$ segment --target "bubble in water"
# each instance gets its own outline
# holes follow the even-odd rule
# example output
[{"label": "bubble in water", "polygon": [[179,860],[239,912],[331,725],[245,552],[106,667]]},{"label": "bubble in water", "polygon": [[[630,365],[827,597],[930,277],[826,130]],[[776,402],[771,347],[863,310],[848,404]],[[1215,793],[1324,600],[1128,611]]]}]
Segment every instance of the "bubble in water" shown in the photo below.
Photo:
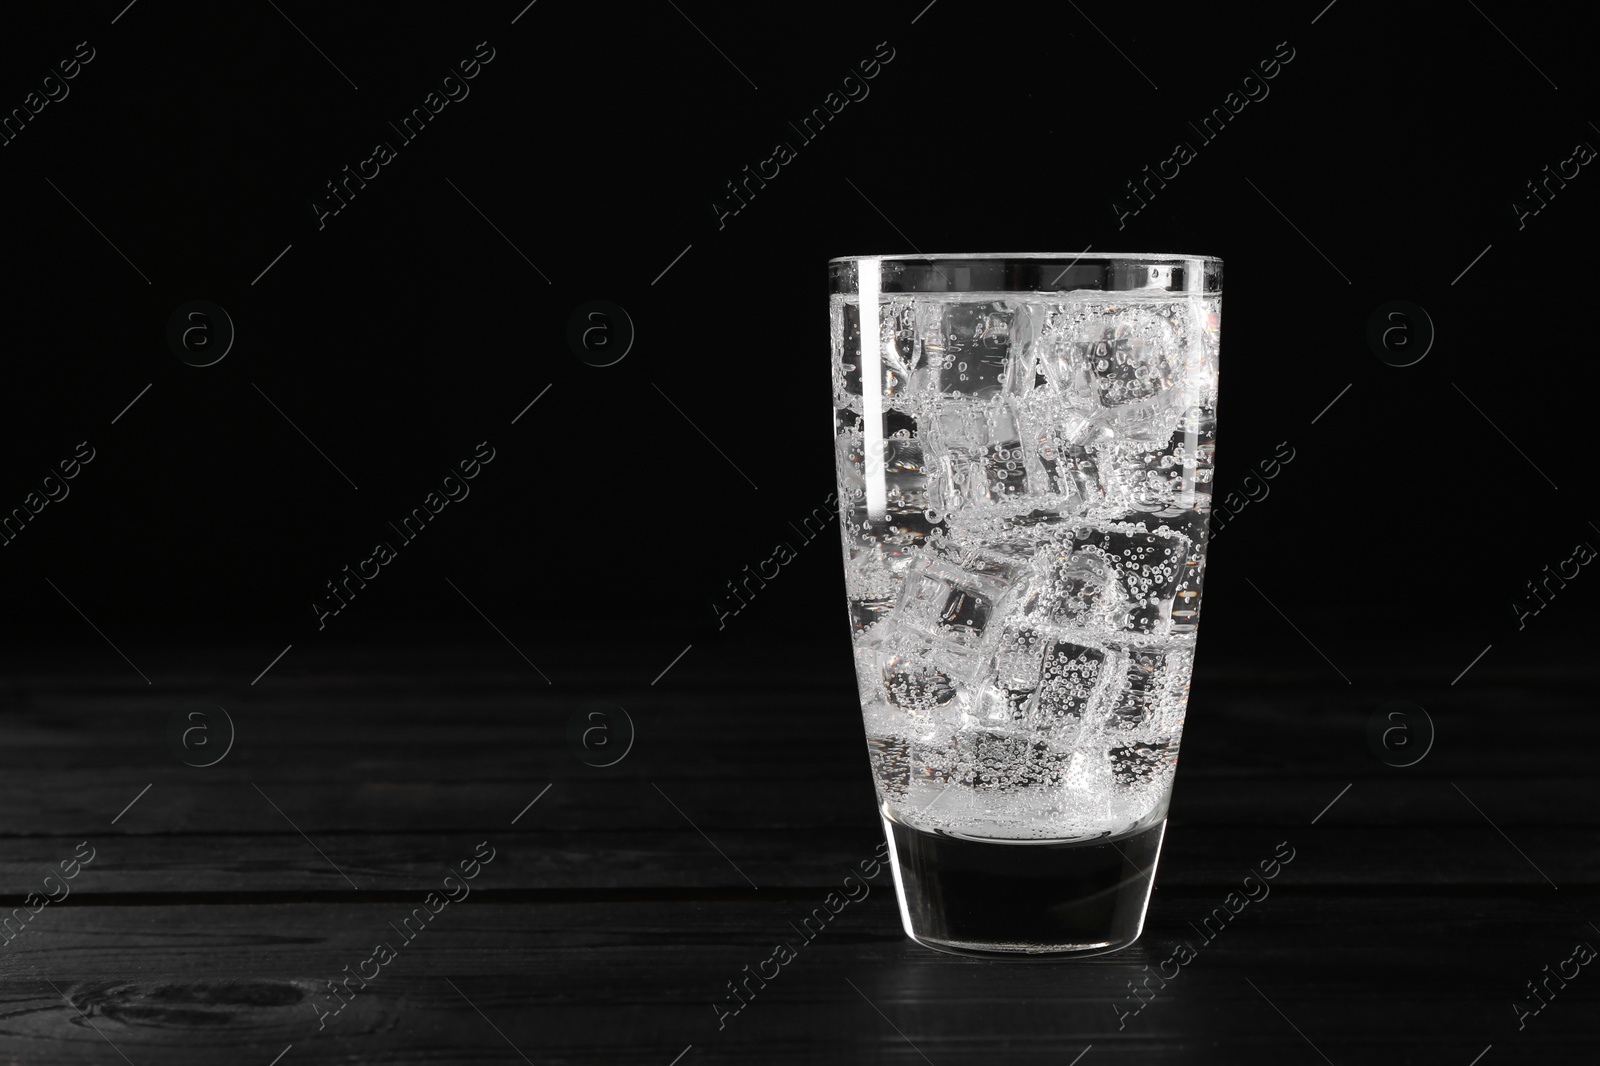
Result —
[{"label": "bubble in water", "polygon": [[[1101,292],[1032,297],[989,293],[884,294],[879,318],[885,370],[883,411],[861,412],[858,319],[847,297],[834,297],[835,390],[849,589],[869,747],[881,797],[897,815],[960,833],[1047,839],[1117,831],[1161,814],[1168,793],[1187,701],[1214,456],[1217,300],[1209,296]],[[864,511],[863,418],[882,416],[887,514],[874,522]]]}]

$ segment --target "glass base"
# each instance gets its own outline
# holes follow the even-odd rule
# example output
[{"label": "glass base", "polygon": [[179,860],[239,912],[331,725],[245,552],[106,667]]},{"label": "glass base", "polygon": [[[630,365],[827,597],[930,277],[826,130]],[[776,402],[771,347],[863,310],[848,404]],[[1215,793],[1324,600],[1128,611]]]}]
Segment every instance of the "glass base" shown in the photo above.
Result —
[{"label": "glass base", "polygon": [[1027,841],[979,840],[920,830],[883,815],[903,925],[908,937],[931,949],[968,956],[1011,960],[1079,958],[1114,952],[1132,944],[1141,934],[1167,819],[1126,835],[1083,841]]}]

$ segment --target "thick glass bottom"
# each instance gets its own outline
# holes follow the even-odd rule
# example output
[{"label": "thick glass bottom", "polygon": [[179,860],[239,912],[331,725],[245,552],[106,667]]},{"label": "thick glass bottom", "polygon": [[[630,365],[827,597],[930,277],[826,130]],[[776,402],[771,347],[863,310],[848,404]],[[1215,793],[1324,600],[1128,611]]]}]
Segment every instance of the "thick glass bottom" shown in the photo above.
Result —
[{"label": "thick glass bottom", "polygon": [[1084,841],[1027,841],[977,840],[917,829],[883,816],[904,928],[909,937],[929,948],[962,955],[1013,960],[1085,957],[1113,952],[1132,944],[1141,934],[1166,823],[1166,819],[1133,833]]}]

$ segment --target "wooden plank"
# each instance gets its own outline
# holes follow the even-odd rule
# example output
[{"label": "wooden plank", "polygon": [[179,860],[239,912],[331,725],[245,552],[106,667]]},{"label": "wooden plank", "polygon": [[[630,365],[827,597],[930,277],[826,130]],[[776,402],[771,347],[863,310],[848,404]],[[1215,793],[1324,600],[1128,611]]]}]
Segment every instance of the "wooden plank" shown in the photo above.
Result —
[{"label": "wooden plank", "polygon": [[[583,766],[566,746],[565,724],[580,699],[478,653],[457,658],[433,649],[404,662],[393,649],[314,648],[260,689],[192,670],[177,690],[227,705],[241,726],[238,748],[216,768],[184,768],[164,746],[172,698],[110,674],[8,678],[0,778],[0,889],[10,914],[80,839],[98,848],[65,902],[44,908],[0,946],[0,1046],[19,1062],[119,1062],[106,1037],[135,1063],[268,1062],[297,1063],[524,1062],[494,1026],[537,1063],[639,1063],[712,1062],[954,1062],[980,1058],[1061,1066],[1093,1042],[1093,1061],[1319,1061],[1282,1012],[1336,1062],[1470,1060],[1491,1042],[1507,1060],[1560,1061],[1568,1043],[1589,1038],[1599,989],[1577,978],[1521,1032],[1509,1004],[1581,937],[1600,945],[1600,817],[1587,753],[1600,728],[1585,690],[1548,675],[1521,682],[1510,658],[1461,689],[1426,677],[1408,696],[1428,705],[1440,734],[1426,761],[1406,770],[1383,766],[1365,744],[1373,694],[1312,684],[1293,671],[1197,675],[1189,738],[1145,938],[1127,952],[1070,965],[1005,965],[929,953],[902,937],[886,872],[738,1014],[717,1023],[727,984],[761,961],[881,839],[847,667],[772,681],[732,641],[674,667],[674,690],[637,678],[606,692],[633,714],[639,736],[626,761],[604,770]],[[359,962],[484,838],[499,849],[466,902],[449,906],[322,1031],[312,1004],[331,978]],[[1298,852],[1270,889],[1207,940],[1247,873],[1283,839]],[[1129,985],[1187,941],[1198,956],[1132,1019]],[[1533,700],[1564,741],[1505,728],[1507,709]],[[99,1031],[43,981],[61,986]]]},{"label": "wooden plank", "polygon": [[374,943],[401,939],[387,924],[405,913],[396,903],[113,908],[72,904],[46,914],[0,956],[0,1027],[36,1061],[104,1061],[108,1052],[43,981],[54,981],[133,1062],[196,1062],[227,1044],[270,1056],[293,1042],[297,1061],[427,1061],[447,1033],[490,1061],[514,1061],[461,994],[536,1062],[662,1063],[690,1043],[714,1061],[807,1062],[824,1053],[904,1055],[883,1013],[934,1062],[955,1061],[1001,1043],[1029,1063],[1098,1041],[1121,1057],[1211,1046],[1242,1060],[1267,1051],[1307,1062],[1310,1051],[1260,995],[1264,993],[1335,1061],[1359,1061],[1386,1046],[1473,1048],[1514,1041],[1522,1054],[1539,1054],[1587,1032],[1600,988],[1575,979],[1522,1034],[1508,1005],[1541,966],[1567,956],[1583,922],[1552,899],[1498,905],[1492,918],[1479,902],[1442,894],[1415,899],[1401,912],[1389,900],[1285,893],[1241,914],[1171,979],[1156,1000],[1128,1020],[1128,982],[1196,936],[1186,924],[1204,912],[1205,901],[1157,902],[1145,937],[1129,952],[1063,965],[997,964],[929,952],[903,939],[887,886],[837,916],[731,1018],[727,984],[764,959],[807,909],[789,901],[454,906],[395,949],[395,958],[318,1031],[325,982],[371,957]]},{"label": "wooden plank", "polygon": [[[568,893],[586,890],[677,892],[698,889],[719,893],[750,891],[747,875],[764,891],[830,887],[876,849],[882,831],[865,816],[856,825],[775,833],[728,829],[715,834],[720,856],[692,826],[559,832],[545,830],[319,834],[315,849],[296,833],[90,836],[97,857],[69,887],[75,898],[168,893],[185,896],[343,894],[353,891],[333,865],[365,892],[427,891],[483,838],[491,839],[500,857],[480,888],[485,892]],[[1218,896],[1240,884],[1285,839],[1296,849],[1297,860],[1281,875],[1280,886],[1409,891],[1419,885],[1488,891],[1525,888],[1548,890],[1540,869],[1564,890],[1600,886],[1600,829],[1520,828],[1515,838],[1526,859],[1486,824],[1431,827],[1424,838],[1411,826],[1376,830],[1363,826],[1248,827],[1170,824],[1159,869],[1158,891],[1211,890]],[[14,907],[67,857],[82,837],[16,837],[0,859],[0,898]]]}]

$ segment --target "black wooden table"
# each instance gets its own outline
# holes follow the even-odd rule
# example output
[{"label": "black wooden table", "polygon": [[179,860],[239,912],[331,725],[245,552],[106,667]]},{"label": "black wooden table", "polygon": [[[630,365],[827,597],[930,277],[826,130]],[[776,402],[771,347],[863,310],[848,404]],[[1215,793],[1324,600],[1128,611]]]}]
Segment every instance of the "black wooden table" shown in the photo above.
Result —
[{"label": "black wooden table", "polygon": [[[259,647],[174,653],[146,686],[109,652],[13,662],[5,685],[1,875],[9,917],[0,951],[0,1049],[15,1063],[400,1063],[1013,1062],[1505,1063],[1593,1061],[1600,983],[1582,965],[1599,940],[1591,692],[1576,683],[1583,643],[1554,641],[1488,657],[1451,684],[1472,648],[1424,647],[1386,679],[1426,709],[1435,737],[1416,711],[1380,723],[1407,731],[1368,744],[1378,691],[1342,682],[1309,650],[1262,635],[1269,670],[1200,659],[1174,807],[1144,937],[1125,952],[1068,964],[993,963],[930,952],[901,935],[889,871],[849,883],[881,841],[843,638],[811,647],[756,624],[692,646],[632,648],[601,692],[545,682],[502,644],[303,648],[248,685],[264,658]],[[174,709],[223,706],[237,733],[231,751],[210,768],[228,727],[217,717],[184,719],[211,732],[168,741]],[[1271,881],[1246,878],[1278,859]]]}]

